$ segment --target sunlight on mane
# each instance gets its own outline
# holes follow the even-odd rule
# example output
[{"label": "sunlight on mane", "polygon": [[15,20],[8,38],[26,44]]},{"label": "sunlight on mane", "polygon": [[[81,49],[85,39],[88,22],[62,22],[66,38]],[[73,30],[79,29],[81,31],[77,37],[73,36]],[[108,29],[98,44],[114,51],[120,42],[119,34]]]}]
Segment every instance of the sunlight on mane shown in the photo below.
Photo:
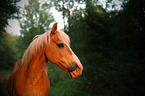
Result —
[{"label": "sunlight on mane", "polygon": [[58,30],[57,33],[58,37],[59,36],[63,43],[64,41],[66,44],[70,46],[70,39],[68,35],[64,32],[60,30]]},{"label": "sunlight on mane", "polygon": [[[36,55],[35,54],[43,50],[44,50],[44,47],[45,49],[48,44],[49,46],[50,40],[50,31],[46,32],[44,34],[40,35],[39,36],[39,37],[35,39],[31,42],[29,46],[26,50],[23,56],[22,60],[22,64],[26,65],[30,63],[32,58]],[[58,30],[56,34],[57,34],[62,41],[63,42],[67,44],[69,47],[70,45],[70,40],[68,35],[62,31],[60,30]]]},{"label": "sunlight on mane", "polygon": [[50,32],[47,32],[41,35],[37,38],[32,41],[27,49],[24,54],[22,60],[22,62],[25,66],[25,64],[29,64],[31,59],[32,59],[35,54],[41,50],[43,50],[41,49],[45,47],[43,46],[47,46],[45,45],[49,44],[49,38]]}]

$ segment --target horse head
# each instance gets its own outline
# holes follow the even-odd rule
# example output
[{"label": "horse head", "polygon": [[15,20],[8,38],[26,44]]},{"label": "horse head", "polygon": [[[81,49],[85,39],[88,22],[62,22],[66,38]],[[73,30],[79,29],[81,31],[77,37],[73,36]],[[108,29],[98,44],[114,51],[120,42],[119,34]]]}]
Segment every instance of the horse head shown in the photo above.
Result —
[{"label": "horse head", "polygon": [[75,54],[70,47],[70,41],[69,37],[65,32],[64,34],[63,29],[61,30],[57,30],[57,23],[55,23],[52,28],[52,30],[49,37],[49,43],[46,48],[45,51],[46,58],[51,62],[57,65],[63,70],[66,72],[70,73],[70,74],[72,78],[76,78],[82,74],[83,67],[80,61],[76,55]]}]

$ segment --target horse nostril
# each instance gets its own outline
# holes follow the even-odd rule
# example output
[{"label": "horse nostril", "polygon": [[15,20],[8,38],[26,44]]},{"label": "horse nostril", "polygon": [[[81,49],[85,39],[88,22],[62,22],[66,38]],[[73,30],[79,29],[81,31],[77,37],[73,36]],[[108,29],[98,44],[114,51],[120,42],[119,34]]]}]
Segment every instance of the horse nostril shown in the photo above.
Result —
[{"label": "horse nostril", "polygon": [[78,68],[78,65],[76,64],[72,65],[71,65],[68,70],[70,71],[68,72],[72,72]]}]

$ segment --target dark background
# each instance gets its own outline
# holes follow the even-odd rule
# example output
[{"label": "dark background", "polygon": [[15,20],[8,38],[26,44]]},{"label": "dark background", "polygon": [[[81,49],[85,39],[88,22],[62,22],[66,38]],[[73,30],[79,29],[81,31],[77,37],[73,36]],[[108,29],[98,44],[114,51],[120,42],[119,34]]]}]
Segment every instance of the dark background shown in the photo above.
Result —
[{"label": "dark background", "polygon": [[[1,89],[0,96],[5,96],[5,91],[3,91],[4,81],[3,79],[7,79],[11,72],[14,64],[17,60],[21,59],[24,52],[29,45],[35,35],[44,33],[48,30],[52,30],[48,26],[54,21],[53,17],[49,11],[50,7],[53,6],[59,11],[63,13],[63,19],[67,18],[68,20],[67,25],[65,25],[65,32],[70,36],[71,42],[71,47],[81,61],[84,67],[83,74],[76,79],[72,79],[69,74],[62,71],[55,64],[48,63],[48,76],[50,80],[51,85],[50,92],[49,96],[144,96],[145,84],[145,28],[144,24],[145,20],[145,5],[144,0],[120,0],[122,3],[122,8],[119,10],[117,10],[117,3],[113,2],[117,0],[106,0],[106,8],[104,8],[100,5],[98,0],[48,0],[42,4],[36,0],[29,0],[27,5],[25,5],[24,10],[21,14],[20,10],[21,8],[17,4],[18,0],[1,0],[0,3],[0,73],[1,77],[0,86]],[[5,29],[8,24],[8,19],[13,18],[18,19],[20,24],[21,29],[20,31],[21,35],[14,35],[7,33]],[[71,13],[70,11],[73,7],[75,2],[81,4],[85,4],[86,8],[75,8]]]}]

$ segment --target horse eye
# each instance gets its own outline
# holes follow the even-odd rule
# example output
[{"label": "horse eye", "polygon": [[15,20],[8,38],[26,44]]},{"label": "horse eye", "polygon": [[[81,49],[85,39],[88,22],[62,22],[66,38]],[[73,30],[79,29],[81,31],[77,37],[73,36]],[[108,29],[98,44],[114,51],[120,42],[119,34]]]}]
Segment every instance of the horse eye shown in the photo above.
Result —
[{"label": "horse eye", "polygon": [[64,44],[62,43],[56,45],[60,48],[63,48],[64,46]]}]

